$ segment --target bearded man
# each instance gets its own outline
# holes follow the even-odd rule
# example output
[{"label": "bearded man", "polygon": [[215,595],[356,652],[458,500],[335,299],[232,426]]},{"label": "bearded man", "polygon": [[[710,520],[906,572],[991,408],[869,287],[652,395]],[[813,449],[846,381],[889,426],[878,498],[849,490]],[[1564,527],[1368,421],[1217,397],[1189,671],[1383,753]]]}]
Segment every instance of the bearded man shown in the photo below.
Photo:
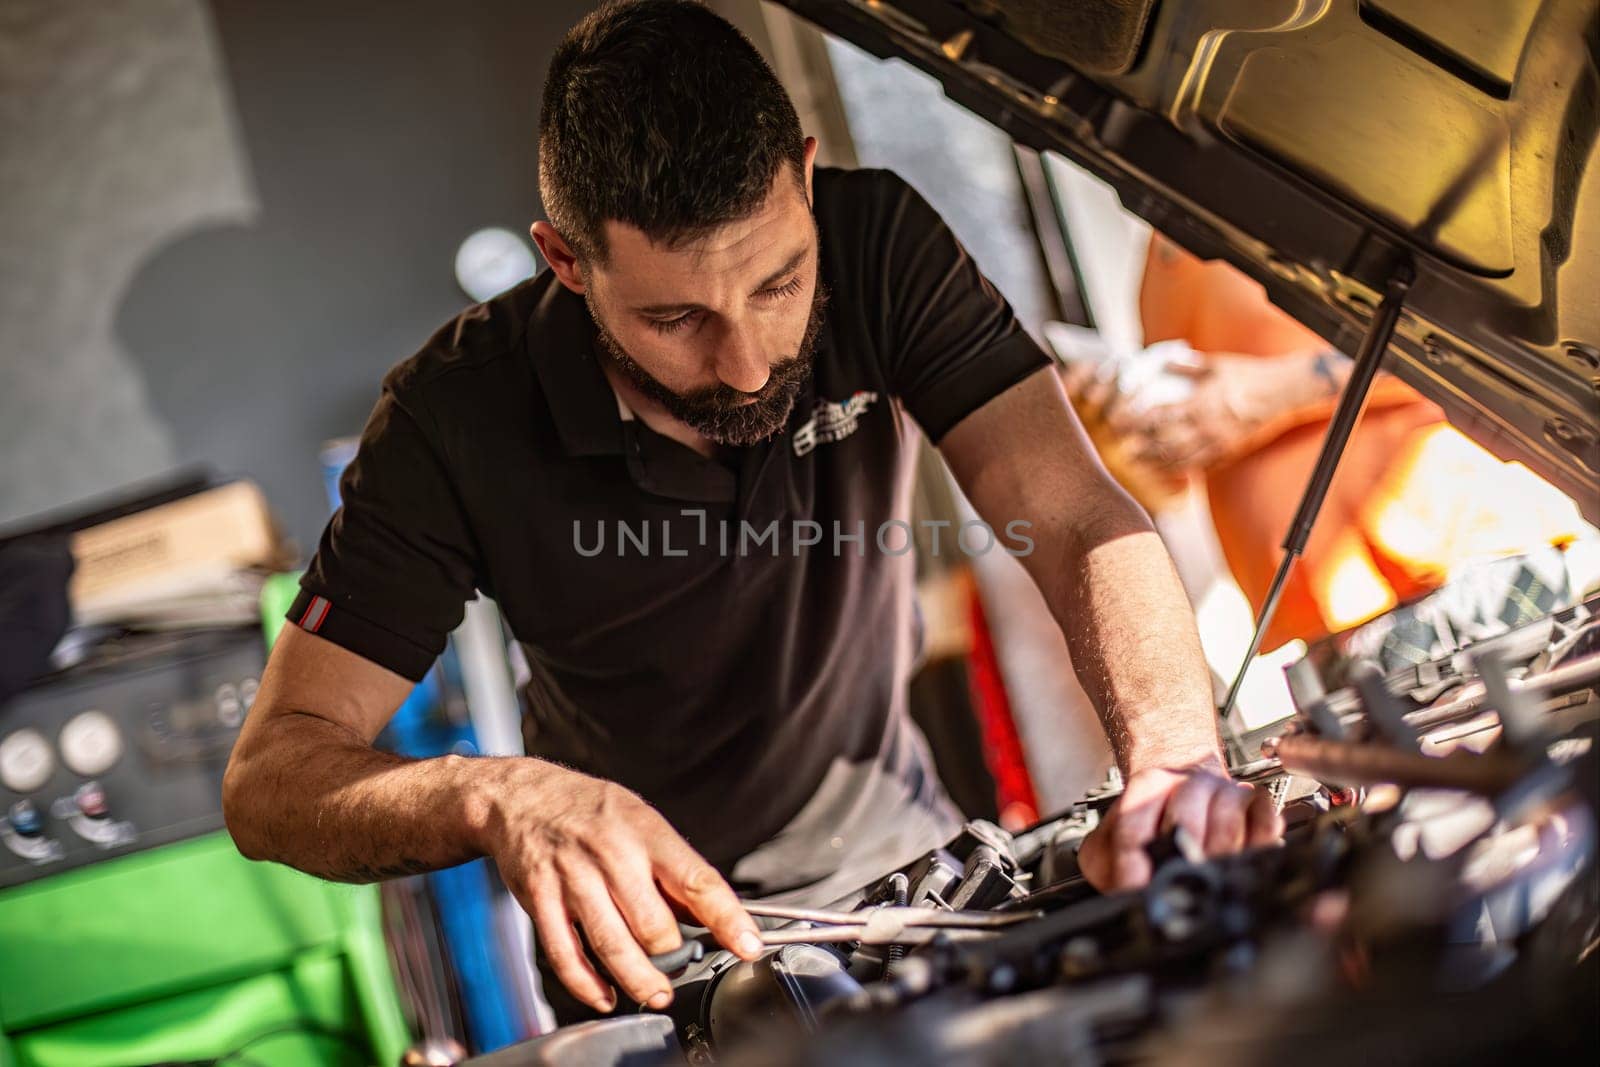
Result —
[{"label": "bearded man", "polygon": [[[1228,778],[1217,740],[1211,685],[1184,592],[1148,519],[1098,464],[1045,357],[933,210],[893,173],[818,169],[791,102],[757,52],[728,24],[695,3],[649,0],[603,7],[574,27],[555,54],[546,84],[540,130],[540,193],[549,218],[531,229],[550,270],[457,318],[390,373],[277,647],[225,777],[225,816],[241,851],[337,880],[366,881],[490,857],[532,919],[547,967],[590,1010],[615,1010],[618,992],[657,1009],[671,1001],[670,982],[647,958],[680,945],[675,907],[746,959],[762,948],[738,894],[827,903],[947,840],[961,824],[907,715],[907,684],[915,656],[913,565],[904,537],[918,432],[936,444],[990,528],[1004,531],[1052,606],[1128,780],[1125,796],[1083,850],[1085,872],[1104,888],[1137,884],[1149,874],[1143,845],[1164,828],[1182,825],[1213,854],[1276,835],[1271,803]],[[528,757],[408,759],[374,749],[371,742],[440,652],[476,590],[494,597],[530,665]],[[554,995],[559,1015],[573,1019],[578,1006]]]}]

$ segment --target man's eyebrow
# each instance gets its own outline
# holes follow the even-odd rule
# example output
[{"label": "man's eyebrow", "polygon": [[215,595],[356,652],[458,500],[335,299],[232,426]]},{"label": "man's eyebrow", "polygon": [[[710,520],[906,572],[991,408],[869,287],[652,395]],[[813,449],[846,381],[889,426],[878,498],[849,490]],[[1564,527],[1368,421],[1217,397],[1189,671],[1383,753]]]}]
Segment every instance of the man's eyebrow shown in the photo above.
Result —
[{"label": "man's eyebrow", "polygon": [[810,247],[802,247],[780,268],[775,271],[754,288],[756,292],[774,287],[786,275],[797,269],[809,253]]},{"label": "man's eyebrow", "polygon": [[[692,302],[682,302],[639,306],[632,308],[634,312],[645,315],[662,317],[675,316],[697,311],[706,310],[704,305]],[[809,254],[809,247],[803,247],[794,253],[782,267],[772,273],[755,287],[751,294],[774,287],[786,275],[796,270]]]}]

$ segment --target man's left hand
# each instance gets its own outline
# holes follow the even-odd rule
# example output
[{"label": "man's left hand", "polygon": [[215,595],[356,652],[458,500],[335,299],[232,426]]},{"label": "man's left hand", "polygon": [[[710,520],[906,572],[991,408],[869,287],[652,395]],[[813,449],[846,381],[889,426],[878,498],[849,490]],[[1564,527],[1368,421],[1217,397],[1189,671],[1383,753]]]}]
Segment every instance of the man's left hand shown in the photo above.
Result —
[{"label": "man's left hand", "polygon": [[1229,778],[1221,759],[1211,758],[1190,766],[1174,768],[1153,767],[1137,771],[1128,778],[1122,796],[1112,805],[1102,823],[1084,840],[1079,853],[1079,865],[1088,881],[1103,892],[1131,889],[1144,885],[1153,873],[1146,846],[1159,836],[1182,826],[1209,857],[1273,843],[1281,837],[1283,828],[1269,792]]}]

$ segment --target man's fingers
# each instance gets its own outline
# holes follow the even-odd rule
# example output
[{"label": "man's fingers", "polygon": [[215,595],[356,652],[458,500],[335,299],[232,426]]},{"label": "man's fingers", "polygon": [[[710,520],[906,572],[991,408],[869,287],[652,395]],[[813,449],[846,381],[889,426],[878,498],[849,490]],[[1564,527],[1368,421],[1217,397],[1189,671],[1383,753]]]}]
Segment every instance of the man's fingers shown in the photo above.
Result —
[{"label": "man's fingers", "polygon": [[1116,809],[1111,814],[1112,825],[1108,828],[1112,846],[1117,852],[1142,848],[1157,835],[1164,805],[1160,797],[1128,804],[1129,797],[1125,796],[1116,803]]},{"label": "man's fingers", "polygon": [[1163,783],[1148,778],[1129,781],[1123,795],[1107,814],[1107,820],[1101,831],[1107,839],[1111,887],[1117,889],[1135,888],[1148,881],[1151,871],[1150,862],[1144,848],[1156,835],[1164,805]]},{"label": "man's fingers", "polygon": [[1152,871],[1150,859],[1144,848],[1146,840],[1131,846],[1120,841],[1113,845],[1110,865],[1111,869],[1111,887],[1118,890],[1139,888],[1149,881]]},{"label": "man's fingers", "polygon": [[655,860],[657,877],[666,891],[677,900],[726,947],[744,959],[753,960],[762,954],[762,944],[757,926],[721,875],[676,834],[657,838]]},{"label": "man's fingers", "polygon": [[589,872],[568,871],[564,879],[565,901],[569,913],[581,924],[590,948],[618,985],[635,1001],[659,1007],[670,1001],[671,987],[665,976],[652,965],[619,912],[601,872],[593,868]]},{"label": "man's fingers", "polygon": [[1203,846],[1207,839],[1208,815],[1214,795],[1220,783],[1211,775],[1189,775],[1168,796],[1162,813],[1160,826],[1163,831],[1170,832],[1181,827],[1192,837],[1193,841]]},{"label": "man's fingers", "polygon": [[1283,821],[1270,791],[1266,789],[1256,789],[1246,813],[1246,838],[1248,846],[1255,847],[1273,844],[1281,839],[1284,831]]},{"label": "man's fingers", "polygon": [[1243,784],[1230,782],[1219,785],[1212,795],[1207,816],[1204,844],[1205,854],[1214,856],[1236,852],[1244,846],[1246,839],[1246,814],[1253,790]]},{"label": "man's fingers", "polygon": [[1118,844],[1120,819],[1115,804],[1098,828],[1086,837],[1078,853],[1079,869],[1089,883],[1097,889],[1106,893],[1135,888],[1145,883],[1150,875],[1148,859],[1141,847],[1123,848]]},{"label": "man's fingers", "polygon": [[1106,855],[1107,846],[1105,833],[1098,828],[1084,839],[1077,854],[1079,870],[1090,884],[1103,893],[1114,889],[1109,860]]},{"label": "man's fingers", "polygon": [[1270,844],[1281,837],[1283,827],[1269,792],[1236,782],[1218,773],[1200,769],[1148,772],[1131,777],[1122,797],[1110,808],[1102,825],[1085,840],[1079,854],[1079,865],[1088,881],[1103,891],[1130,889],[1147,883],[1151,874],[1151,863],[1145,846],[1160,832],[1170,832],[1181,827],[1210,855],[1233,853],[1245,847]]},{"label": "man's fingers", "polygon": [[534,887],[523,902],[534,922],[538,943],[559,979],[574,996],[602,1013],[609,1013],[616,1005],[615,993],[594,969],[582,947],[565,906],[559,886],[552,880],[551,885]]},{"label": "man's fingers", "polygon": [[648,861],[638,852],[625,853],[617,849],[597,850],[596,859],[604,872],[612,898],[625,921],[644,951],[652,955],[673,951],[682,944],[682,936],[677,922],[657,886]]}]

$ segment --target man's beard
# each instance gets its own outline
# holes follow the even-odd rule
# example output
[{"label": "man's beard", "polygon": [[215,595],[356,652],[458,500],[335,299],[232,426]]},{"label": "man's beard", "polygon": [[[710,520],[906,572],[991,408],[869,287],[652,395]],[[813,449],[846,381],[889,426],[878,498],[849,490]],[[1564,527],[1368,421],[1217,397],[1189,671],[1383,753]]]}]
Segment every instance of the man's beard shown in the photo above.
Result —
[{"label": "man's beard", "polygon": [[795,356],[771,367],[769,379],[757,393],[745,393],[723,384],[683,394],[669,389],[631,357],[601,321],[586,291],[585,299],[595,326],[599,352],[635,389],[713,443],[731,447],[746,447],[767,439],[782,430],[787,423],[797,397],[813,368],[815,343],[821,331],[828,292],[819,277],[804,334]]}]

